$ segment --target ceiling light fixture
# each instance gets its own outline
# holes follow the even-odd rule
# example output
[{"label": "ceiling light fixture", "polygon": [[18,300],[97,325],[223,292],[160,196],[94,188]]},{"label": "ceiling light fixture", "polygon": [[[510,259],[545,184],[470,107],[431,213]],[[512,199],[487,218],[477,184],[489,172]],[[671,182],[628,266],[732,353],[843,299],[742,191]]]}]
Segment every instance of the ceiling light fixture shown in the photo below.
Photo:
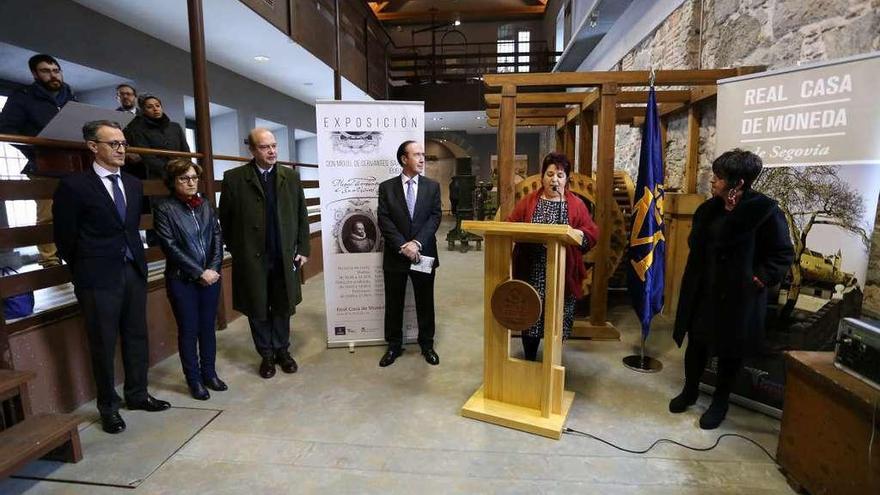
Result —
[{"label": "ceiling light fixture", "polygon": [[592,28],[596,27],[598,20],[599,13],[597,8],[597,10],[592,11],[589,17],[589,26]]},{"label": "ceiling light fixture", "polygon": [[453,23],[454,26],[460,26],[461,24],[461,20],[459,19],[455,19]]},{"label": "ceiling light fixture", "polygon": [[258,55],[254,57],[253,57],[256,62],[261,62],[259,63],[267,62],[271,59],[267,56],[262,55]]}]

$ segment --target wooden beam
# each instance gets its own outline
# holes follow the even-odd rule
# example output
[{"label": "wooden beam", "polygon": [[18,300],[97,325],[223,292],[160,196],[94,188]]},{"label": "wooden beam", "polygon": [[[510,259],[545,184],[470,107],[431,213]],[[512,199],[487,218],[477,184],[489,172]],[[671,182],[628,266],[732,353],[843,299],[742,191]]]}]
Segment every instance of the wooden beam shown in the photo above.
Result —
[{"label": "wooden beam", "polygon": [[514,195],[514,168],[516,129],[516,85],[504,85],[502,89],[502,96],[500,122],[497,139],[499,190],[499,203],[500,217],[505,220],[513,209],[515,200]]},{"label": "wooden beam", "polygon": [[701,87],[693,88],[690,91],[691,96],[689,100],[691,104],[696,103],[709,98],[716,96],[717,92],[717,86],[709,86],[705,87]]},{"label": "wooden beam", "polygon": [[[656,91],[656,101],[659,103],[682,103],[691,101],[693,91],[712,88],[712,87],[705,88],[700,87],[693,90],[660,90]],[[618,95],[618,103],[647,103],[649,91],[621,91]]]},{"label": "wooden beam", "polygon": [[592,164],[593,124],[594,117],[592,112],[583,111],[579,117],[579,126],[580,130],[579,141],[579,149],[577,165],[577,172],[591,177],[593,168]]},{"label": "wooden beam", "polygon": [[377,13],[378,20],[384,23],[427,23],[435,21],[450,20],[457,14],[462,21],[470,21],[500,19],[510,20],[514,18],[542,18],[547,6],[525,6],[510,8],[488,9],[476,9],[466,10],[462,9],[452,10],[441,10],[434,12],[423,11],[419,12],[383,12]]},{"label": "wooden beam", "polygon": [[[505,84],[512,84],[519,87],[536,86],[565,87],[579,87],[602,86],[609,83],[614,83],[620,86],[649,86],[650,71],[590,71],[585,72],[525,73],[495,74],[487,74],[483,76],[485,86],[495,87]],[[655,85],[714,85],[721,79],[747,74],[763,70],[763,67],[756,66],[725,69],[693,70],[661,70],[655,72]]]},{"label": "wooden beam", "polygon": [[[538,93],[522,93],[518,94],[516,100],[517,104],[532,104],[551,105],[556,106],[568,104],[581,104],[584,100],[585,96],[581,93],[577,92],[542,92]],[[490,107],[499,105],[501,101],[501,94],[497,93],[489,93],[484,95],[485,102]]]},{"label": "wooden beam", "polygon": [[[515,127],[534,126],[557,126],[560,121],[560,118],[546,117],[534,117],[530,118],[515,118]],[[491,127],[498,127],[499,125],[500,119],[491,119],[487,119],[487,124]]]},{"label": "wooden beam", "polygon": [[597,216],[600,232],[596,253],[591,289],[590,316],[590,324],[596,326],[605,326],[607,317],[608,281],[610,275],[608,263],[610,251],[610,239],[613,226],[610,211],[613,206],[613,183],[616,135],[616,122],[618,86],[614,82],[602,85],[599,118],[598,152],[596,182]]},{"label": "wooden beam", "polygon": [[[569,108],[563,107],[559,107],[555,108],[551,107],[539,107],[541,108],[527,107],[524,108],[516,107],[517,117],[554,117],[558,118],[566,116],[569,112]],[[500,108],[490,108],[486,110],[487,117],[495,119],[500,117]]]}]

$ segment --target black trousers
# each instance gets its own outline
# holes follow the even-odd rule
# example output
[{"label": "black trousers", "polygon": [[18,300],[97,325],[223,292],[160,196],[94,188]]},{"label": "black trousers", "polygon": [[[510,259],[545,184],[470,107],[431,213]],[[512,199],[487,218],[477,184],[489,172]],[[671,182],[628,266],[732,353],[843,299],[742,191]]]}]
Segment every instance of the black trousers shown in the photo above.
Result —
[{"label": "black trousers", "polygon": [[121,401],[115,390],[115,354],[117,334],[120,338],[125,377],[124,394],[126,402],[138,402],[147,399],[147,376],[149,355],[146,319],[146,281],[132,262],[124,262],[122,284],[109,288],[74,288],[84,318],[88,337],[93,371],[97,392],[97,408],[102,415],[115,413],[119,409]]},{"label": "black trousers", "polygon": [[411,279],[413,287],[416,307],[418,327],[418,343],[422,349],[432,349],[435,331],[434,292],[434,273],[427,274],[410,270],[405,272],[383,271],[385,295],[384,332],[389,348],[401,348],[403,341],[403,316],[407,278]]},{"label": "black trousers", "polygon": [[[708,346],[698,340],[689,339],[687,348],[685,352],[685,391],[697,394],[700,380],[710,357]],[[742,364],[742,359],[738,357],[718,357],[718,364],[716,384],[713,396],[713,401],[727,401],[733,387]]]},{"label": "black trousers", "polygon": [[282,265],[279,260],[267,272],[268,295],[267,302],[266,319],[258,319],[249,315],[248,320],[256,350],[262,356],[273,355],[282,351],[287,351],[290,345],[290,316],[292,312],[288,307],[286,287],[283,271]]}]

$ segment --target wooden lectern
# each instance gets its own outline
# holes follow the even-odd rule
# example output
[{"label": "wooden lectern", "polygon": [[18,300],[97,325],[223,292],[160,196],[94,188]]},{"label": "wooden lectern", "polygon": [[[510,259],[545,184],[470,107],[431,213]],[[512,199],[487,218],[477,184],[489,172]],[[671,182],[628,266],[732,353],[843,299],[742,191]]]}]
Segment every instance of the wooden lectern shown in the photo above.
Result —
[{"label": "wooden lectern", "polygon": [[[556,225],[487,221],[462,221],[463,230],[483,235],[485,244],[484,321],[484,383],[463,406],[461,412],[464,416],[556,439],[560,438],[563,426],[574,398],[574,392],[564,390],[565,369],[561,364],[563,307],[565,286],[565,245],[581,245],[582,236],[567,225]],[[545,332],[542,362],[532,362],[510,357],[510,330],[497,320],[489,304],[498,286],[511,279],[511,254],[514,241],[544,244],[547,248],[546,290],[543,314]]]}]

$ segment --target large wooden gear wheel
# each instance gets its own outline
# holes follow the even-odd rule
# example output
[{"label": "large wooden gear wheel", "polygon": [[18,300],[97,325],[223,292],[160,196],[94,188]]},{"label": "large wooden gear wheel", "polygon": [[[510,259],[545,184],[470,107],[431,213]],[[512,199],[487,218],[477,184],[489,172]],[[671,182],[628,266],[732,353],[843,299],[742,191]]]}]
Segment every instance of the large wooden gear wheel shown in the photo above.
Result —
[{"label": "large wooden gear wheel", "polygon": [[[634,197],[634,185],[628,174],[623,171],[615,171],[614,175],[613,196],[618,208],[611,210],[612,220],[611,245],[607,263],[612,279],[618,278],[621,274],[616,273],[628,245],[630,218]],[[588,207],[595,220],[595,182],[593,178],[584,174],[574,173],[569,178],[569,190],[586,201]],[[514,196],[516,203],[525,196],[541,188],[541,175],[533,175],[514,185]],[[592,267],[584,282],[584,295],[589,294],[592,281]],[[590,267],[595,263],[595,250],[592,250],[583,257]],[[500,211],[496,216],[496,220],[500,220]]]}]

